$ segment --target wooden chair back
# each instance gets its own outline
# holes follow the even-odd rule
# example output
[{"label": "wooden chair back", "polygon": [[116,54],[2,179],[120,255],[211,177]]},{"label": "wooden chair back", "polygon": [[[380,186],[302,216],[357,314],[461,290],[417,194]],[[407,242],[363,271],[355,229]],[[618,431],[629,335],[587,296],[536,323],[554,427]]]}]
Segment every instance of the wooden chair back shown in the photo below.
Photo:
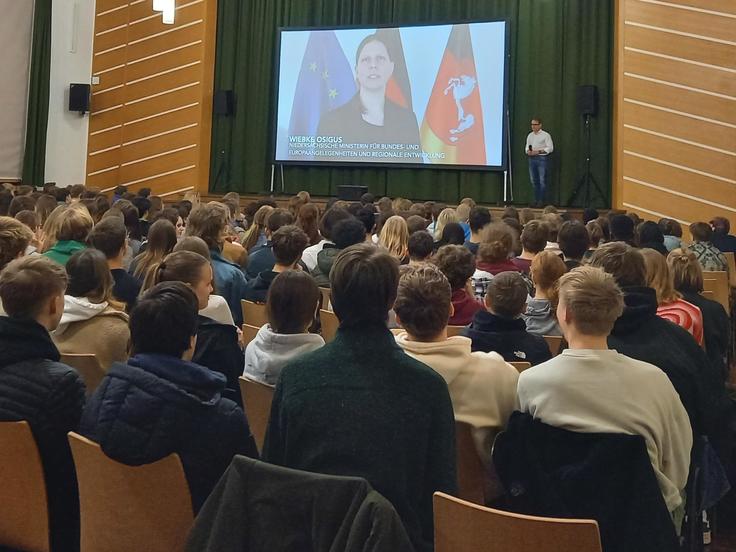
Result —
[{"label": "wooden chair back", "polygon": [[727,261],[728,272],[728,276],[729,284],[731,288],[736,288],[736,254],[733,252],[724,252],[723,254]]},{"label": "wooden chair back", "polygon": [[324,340],[328,343],[334,340],[339,326],[339,321],[335,313],[324,309],[320,309],[321,333]]},{"label": "wooden chair back", "polygon": [[516,368],[519,373],[521,373],[532,366],[530,362],[511,362],[508,364],[510,364]]},{"label": "wooden chair back", "polygon": [[488,475],[484,466],[478,454],[472,434],[473,427],[467,423],[456,420],[455,425],[456,447],[456,454],[458,485],[458,496],[464,500],[481,505],[485,503],[485,491]]},{"label": "wooden chair back", "polygon": [[598,526],[595,520],[590,520],[546,518],[510,513],[474,504],[436,491],[433,498],[435,552],[602,552]]},{"label": "wooden chair back", "polygon": [[713,299],[722,304],[726,312],[730,312],[730,289],[728,279],[728,275],[726,271],[703,271],[703,283],[705,291],[711,291],[713,294]]},{"label": "wooden chair back", "polygon": [[263,446],[270,416],[271,405],[274,393],[274,387],[255,381],[241,375],[239,381],[242,399],[249,426],[254,438],[259,451],[262,451]]},{"label": "wooden chair back", "polygon": [[28,422],[0,422],[0,502],[2,510],[0,514],[0,549],[5,547],[32,552],[50,552],[48,502],[43,469],[39,452]]},{"label": "wooden chair back", "polygon": [[249,324],[243,324],[242,329],[243,337],[243,341],[244,347],[248,345],[255,338],[257,334],[261,327],[254,326]]},{"label": "wooden chair back", "polygon": [[559,336],[549,336],[545,335],[544,338],[548,346],[553,357],[559,355],[562,345],[563,337]]},{"label": "wooden chair back", "polygon": [[250,325],[260,327],[269,322],[266,313],[266,308],[265,304],[252,302],[245,300],[241,300],[241,305],[243,317],[243,322]]},{"label": "wooden chair back", "polygon": [[94,354],[61,354],[60,362],[74,368],[79,374],[83,380],[86,386],[86,391],[87,395],[91,395],[101,382],[106,373],[102,367]]},{"label": "wooden chair back", "polygon": [[79,488],[81,531],[81,552],[129,552],[135,550],[145,550],[149,552],[183,552],[194,518],[188,484],[178,455],[172,454],[154,463],[138,466],[128,466],[111,459],[104,454],[99,445],[71,431],[68,437],[76,469]]},{"label": "wooden chair back", "polygon": [[331,310],[330,306],[331,294],[331,288],[320,287],[319,289],[322,297],[320,308],[326,310]]},{"label": "wooden chair back", "polygon": [[466,326],[460,326],[448,325],[447,328],[447,336],[450,337],[456,336],[460,335],[463,330],[466,329]]}]

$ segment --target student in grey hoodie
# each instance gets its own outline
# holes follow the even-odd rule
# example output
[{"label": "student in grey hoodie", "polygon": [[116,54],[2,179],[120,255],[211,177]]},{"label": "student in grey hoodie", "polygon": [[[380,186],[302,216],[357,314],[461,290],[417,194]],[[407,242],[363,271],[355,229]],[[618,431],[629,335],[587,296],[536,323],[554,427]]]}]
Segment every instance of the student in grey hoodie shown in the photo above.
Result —
[{"label": "student in grey hoodie", "polygon": [[560,257],[551,251],[543,251],[538,254],[531,263],[530,274],[535,287],[535,296],[527,301],[526,311],[523,315],[528,332],[539,335],[563,336],[555,314],[555,308],[552,304],[551,297],[554,293],[556,284],[560,277],[567,272],[567,267]]},{"label": "student in grey hoodie", "polygon": [[261,327],[254,340],[249,343],[245,352],[245,363],[244,376],[269,385],[275,385],[279,378],[282,368],[294,358],[322,347],[325,343],[321,336],[307,333],[313,322],[321,301],[321,294],[313,278],[308,274],[299,270],[290,270],[278,274],[270,285],[266,306],[269,323]]}]

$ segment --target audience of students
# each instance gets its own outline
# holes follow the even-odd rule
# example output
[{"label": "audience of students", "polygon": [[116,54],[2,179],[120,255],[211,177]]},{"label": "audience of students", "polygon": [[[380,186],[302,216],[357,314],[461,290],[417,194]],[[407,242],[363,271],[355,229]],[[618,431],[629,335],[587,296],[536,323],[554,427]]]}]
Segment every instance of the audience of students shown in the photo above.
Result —
[{"label": "audience of students", "polygon": [[247,346],[245,352],[245,365],[243,375],[260,382],[270,385],[276,384],[284,366],[298,357],[322,347],[325,342],[321,336],[309,332],[320,306],[322,296],[314,280],[309,274],[296,270],[286,270],[275,277],[269,289],[266,304],[266,311],[269,323],[260,328],[256,336]]},{"label": "audience of students", "polygon": [[616,321],[623,312],[623,295],[612,277],[598,268],[581,266],[562,276],[560,280],[557,316],[569,347],[555,358],[523,372],[519,377],[518,392],[520,409],[547,424],[576,432],[591,433],[619,433],[640,435],[644,438],[651,463],[668,509],[671,513],[681,505],[688,474],[693,440],[689,420],[676,391],[664,373],[655,366],[626,356],[610,348],[607,339]]},{"label": "audience of students", "polygon": [[436,372],[405,354],[397,345],[386,325],[389,310],[395,302],[398,284],[398,260],[369,244],[361,244],[341,251],[330,274],[333,308],[340,322],[335,340],[317,350],[297,358],[284,367],[276,387],[264,449],[264,460],[283,466],[328,474],[361,476],[392,503],[404,523],[407,532],[418,550],[430,548],[433,540],[432,496],[435,491],[456,493],[454,417],[446,382]]},{"label": "audience of students", "polygon": [[526,310],[523,316],[527,331],[533,334],[544,336],[561,336],[562,332],[556,317],[556,286],[560,277],[567,272],[567,267],[559,256],[550,251],[542,251],[532,260],[530,274],[535,290],[534,297],[527,300]]},{"label": "audience of students", "polygon": [[447,245],[439,249],[432,260],[447,279],[451,287],[451,299],[452,311],[449,317],[449,325],[465,326],[471,323],[477,311],[484,310],[483,304],[475,298],[471,278],[475,271],[473,254],[465,247],[458,245]]},{"label": "audience of students", "polygon": [[644,258],[647,275],[647,286],[655,290],[657,301],[657,315],[678,325],[690,333],[701,348],[704,344],[703,327],[703,318],[700,309],[694,305],[682,299],[681,294],[675,289],[673,279],[664,256],[652,249],[645,248],[640,250]]},{"label": "audience of students", "polygon": [[129,338],[128,317],[123,311],[125,305],[114,300],[112,292],[114,281],[105,256],[100,250],[89,248],[76,252],[66,264],[68,282],[64,299],[64,309],[60,322],[51,336],[60,353],[83,354],[94,354],[101,367],[106,370],[115,362],[124,361],[127,357]]},{"label": "audience of students", "polygon": [[704,271],[726,271],[728,266],[725,258],[719,249],[716,248],[711,241],[714,234],[710,225],[703,222],[696,222],[691,224],[689,228],[694,241],[686,248],[694,254]]},{"label": "audience of students", "polygon": [[0,273],[0,298],[5,312],[0,321],[0,421],[28,421],[42,460],[49,510],[49,524],[51,539],[51,549],[72,552],[79,549],[79,506],[76,476],[67,439],[67,432],[77,430],[84,405],[85,386],[75,370],[59,362],[60,355],[49,334],[57,327],[64,310],[64,294],[68,279],[63,267],[44,256],[33,255],[11,261]]},{"label": "audience of students", "polygon": [[528,362],[535,365],[550,359],[551,353],[543,337],[528,332],[524,320],[521,316],[525,311],[527,296],[527,287],[520,273],[511,271],[498,274],[490,281],[485,298],[486,310],[479,310],[475,315],[469,327],[463,330],[462,335],[472,338],[472,351],[496,352],[509,362]]}]

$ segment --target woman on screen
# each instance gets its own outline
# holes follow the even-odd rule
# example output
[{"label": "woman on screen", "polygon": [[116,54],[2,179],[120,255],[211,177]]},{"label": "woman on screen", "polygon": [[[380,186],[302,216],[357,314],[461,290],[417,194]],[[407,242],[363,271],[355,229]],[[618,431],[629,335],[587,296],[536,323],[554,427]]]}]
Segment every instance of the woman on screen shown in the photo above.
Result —
[{"label": "woman on screen", "polygon": [[[355,70],[358,91],[351,100],[342,106],[326,113],[321,118],[317,136],[341,138],[341,146],[334,153],[342,152],[339,156],[333,156],[332,160],[407,163],[422,163],[418,124],[414,112],[397,104],[386,97],[386,87],[393,74],[394,65],[387,47],[376,34],[371,34],[362,40],[357,50]],[[370,147],[377,143],[380,147]]]}]

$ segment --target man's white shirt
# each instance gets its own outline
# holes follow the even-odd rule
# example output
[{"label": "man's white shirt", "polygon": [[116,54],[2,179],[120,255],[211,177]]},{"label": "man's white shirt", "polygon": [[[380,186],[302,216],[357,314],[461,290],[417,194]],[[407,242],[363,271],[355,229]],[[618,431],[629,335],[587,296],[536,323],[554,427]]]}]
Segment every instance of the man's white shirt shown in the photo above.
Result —
[{"label": "man's white shirt", "polygon": [[554,145],[550,134],[543,130],[539,130],[537,133],[531,132],[528,134],[526,142],[525,151],[528,151],[530,144],[533,150],[542,150],[546,153],[541,155],[549,154],[554,151]]}]

